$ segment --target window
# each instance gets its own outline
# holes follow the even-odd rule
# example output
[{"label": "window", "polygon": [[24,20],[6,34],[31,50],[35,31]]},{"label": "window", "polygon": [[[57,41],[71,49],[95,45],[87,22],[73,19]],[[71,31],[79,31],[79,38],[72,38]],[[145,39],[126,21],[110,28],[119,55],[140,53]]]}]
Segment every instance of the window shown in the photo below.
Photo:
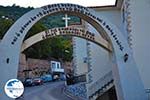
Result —
[{"label": "window", "polygon": [[57,68],[54,66],[57,64],[53,63],[52,64],[52,69],[53,69]]},{"label": "window", "polygon": [[58,62],[57,65],[58,70],[60,67]]}]

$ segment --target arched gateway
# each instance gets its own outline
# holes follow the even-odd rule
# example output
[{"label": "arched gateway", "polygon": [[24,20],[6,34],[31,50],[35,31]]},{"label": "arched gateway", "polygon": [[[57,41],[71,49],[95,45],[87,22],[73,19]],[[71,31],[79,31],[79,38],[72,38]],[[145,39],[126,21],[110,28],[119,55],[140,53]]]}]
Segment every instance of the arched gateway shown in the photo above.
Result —
[{"label": "arched gateway", "polygon": [[124,37],[117,27],[114,25],[104,17],[101,16],[100,18],[96,16],[96,12],[92,10],[78,5],[72,4],[52,4],[54,5],[49,5],[39,8],[37,8],[29,12],[24,15],[18,20],[15,23],[7,32],[0,44],[0,69],[1,73],[0,80],[0,89],[1,87],[0,95],[0,99],[3,100],[9,100],[9,99],[5,94],[3,88],[5,84],[9,79],[18,77],[17,76],[17,72],[19,60],[19,56],[22,43],[25,36],[30,28],[38,21],[42,18],[48,15],[50,15],[58,13],[65,13],[77,16],[83,19],[88,22],[101,34],[103,38],[110,42],[112,45],[113,50],[112,53],[114,66],[113,67],[113,72],[116,90],[117,90],[117,94],[118,100],[147,100],[144,88],[142,83],[132,55],[132,51],[130,49],[126,39]]},{"label": "arched gateway", "polygon": [[93,33],[89,31],[82,28],[78,28],[66,27],[68,28],[64,27],[59,27],[61,28],[55,28],[51,29],[38,33],[37,34],[32,36],[24,41],[21,48],[21,52],[25,51],[24,50],[38,42],[42,41],[43,40],[57,36],[64,36],[68,35],[73,36],[80,37],[93,42],[104,48],[106,50],[110,52],[112,52],[112,48],[110,43],[109,43],[105,40],[99,35]]}]

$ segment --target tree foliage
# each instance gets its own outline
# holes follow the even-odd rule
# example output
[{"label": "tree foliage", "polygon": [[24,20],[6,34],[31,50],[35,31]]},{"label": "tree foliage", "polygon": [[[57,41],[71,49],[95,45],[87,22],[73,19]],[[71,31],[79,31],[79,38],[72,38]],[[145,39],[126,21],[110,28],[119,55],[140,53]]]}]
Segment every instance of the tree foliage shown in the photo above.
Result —
[{"label": "tree foliage", "polygon": [[[28,57],[42,59],[46,59],[50,57],[57,58],[55,59],[60,59],[66,61],[71,61],[72,59],[72,42],[70,37],[65,37],[59,36],[61,37],[57,37],[50,39],[45,40],[41,42],[37,43],[34,45],[30,47],[26,50],[24,52],[27,56]],[[8,6],[6,7],[0,6],[0,39],[2,39],[2,38],[7,31],[14,22],[20,17],[27,12],[33,9],[33,8],[30,7],[26,8],[21,7],[14,5],[12,7]],[[49,16],[44,18],[38,22],[30,29],[28,33],[25,37],[25,39],[26,39],[38,33],[47,29],[50,29],[56,27],[64,27],[65,25],[64,20],[62,20],[62,17],[65,15],[63,14],[57,14],[59,15]],[[80,22],[80,19],[76,17],[72,16],[69,17],[71,17],[71,21],[69,21],[69,24],[76,23],[76,22]],[[4,16],[8,18],[9,19],[3,19],[2,16]]]},{"label": "tree foliage", "polygon": [[[27,57],[34,58],[47,58],[49,54],[51,51],[50,44],[49,46],[49,41],[47,40],[40,42],[30,47],[26,50],[23,52],[25,53]],[[29,31],[25,37],[25,39],[26,39],[38,33],[47,29],[41,22],[39,22],[35,24]]]},{"label": "tree foliage", "polygon": [[61,36],[57,37],[55,37],[50,40],[51,50],[54,51],[50,53],[51,56],[56,58],[59,59],[60,58],[65,61],[69,61],[72,60],[72,44],[71,40],[68,40],[68,39]]},{"label": "tree foliage", "polygon": [[0,39],[2,39],[4,35],[14,22],[12,20],[8,19],[0,18]]},{"label": "tree foliage", "polygon": [[[60,59],[66,61],[71,61],[72,59],[72,45],[71,38],[70,38],[59,36],[60,37],[56,37],[49,39],[47,39],[34,45],[30,47],[26,50],[23,52],[25,53],[27,57],[34,58],[43,59],[47,59],[51,57],[58,59]],[[35,24],[29,31],[25,38],[26,39],[36,34],[37,33],[38,33],[47,29],[41,22],[39,22]]]}]

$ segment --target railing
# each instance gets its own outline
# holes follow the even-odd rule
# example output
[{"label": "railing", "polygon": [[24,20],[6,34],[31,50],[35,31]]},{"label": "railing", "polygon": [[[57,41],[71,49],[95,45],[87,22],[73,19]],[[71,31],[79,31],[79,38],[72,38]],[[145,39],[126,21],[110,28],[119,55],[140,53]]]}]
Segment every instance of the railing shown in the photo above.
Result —
[{"label": "railing", "polygon": [[96,92],[100,92],[104,89],[102,88],[106,88],[109,84],[113,83],[113,78],[112,71],[111,71],[106,74],[105,75],[105,76],[96,81],[93,85],[92,83],[92,87],[91,85],[88,90],[89,90],[89,96],[93,96]]},{"label": "railing", "polygon": [[86,75],[84,74],[85,75],[73,76],[69,76],[68,74],[67,79],[67,85],[71,85],[81,83],[86,83]]},{"label": "railing", "polygon": [[75,83],[84,82],[86,82],[86,75],[79,75],[81,76],[76,76],[74,77]]}]

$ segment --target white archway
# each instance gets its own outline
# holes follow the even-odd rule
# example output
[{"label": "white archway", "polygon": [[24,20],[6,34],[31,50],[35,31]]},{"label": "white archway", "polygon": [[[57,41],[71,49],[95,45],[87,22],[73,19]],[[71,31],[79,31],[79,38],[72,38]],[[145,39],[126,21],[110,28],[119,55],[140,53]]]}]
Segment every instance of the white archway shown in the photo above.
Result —
[{"label": "white archway", "polygon": [[[124,37],[117,27],[104,17],[100,16],[102,17],[100,18],[96,16],[96,12],[90,9],[86,8],[85,7],[73,4],[52,4],[54,5],[49,5],[39,8],[33,10],[27,13],[20,18],[15,23],[7,32],[2,40],[0,44],[0,51],[2,52],[0,58],[0,66],[1,74],[0,78],[1,82],[0,84],[1,88],[2,88],[8,79],[15,78],[17,77],[17,73],[19,58],[19,56],[21,45],[25,36],[30,28],[38,21],[42,18],[48,15],[50,15],[58,13],[65,13],[77,16],[83,19],[88,22],[101,34],[103,38],[110,42],[111,42],[113,48],[113,52],[112,54],[114,58],[114,62],[113,71],[114,79],[117,92],[117,96],[119,100],[147,100],[143,84],[142,83],[132,55],[132,51],[130,49],[126,39]],[[0,98],[2,98],[2,100],[8,100],[8,98],[5,94],[3,90],[0,94],[1,94]]]},{"label": "white archway", "polygon": [[100,36],[82,28],[74,28],[70,27],[64,28],[66,27],[63,27],[59,28],[55,28],[40,32],[41,33],[37,33],[37,34],[30,37],[24,41],[21,48],[21,52],[22,52],[29,47],[43,40],[57,36],[64,36],[68,35],[73,36],[84,38],[84,39],[92,41],[102,47],[106,50],[110,52],[112,52],[112,48],[110,43],[109,43],[101,37]]}]

